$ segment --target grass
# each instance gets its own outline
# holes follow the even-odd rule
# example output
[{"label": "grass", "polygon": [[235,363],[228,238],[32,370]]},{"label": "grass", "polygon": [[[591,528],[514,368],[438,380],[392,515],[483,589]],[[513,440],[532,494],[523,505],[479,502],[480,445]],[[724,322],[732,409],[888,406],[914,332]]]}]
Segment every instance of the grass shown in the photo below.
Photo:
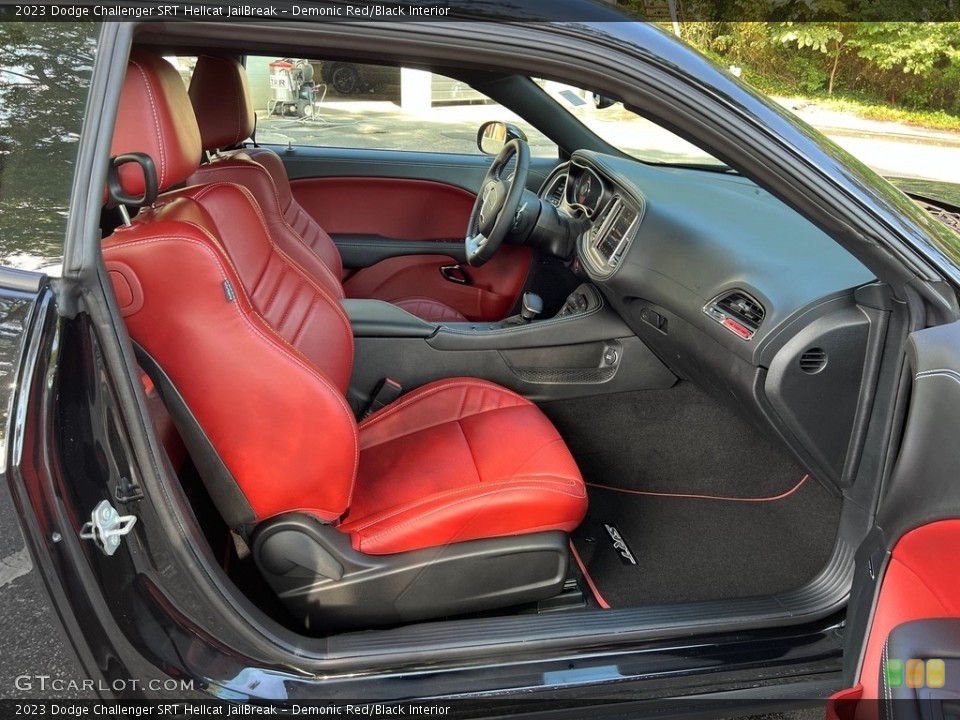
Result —
[{"label": "grass", "polygon": [[839,93],[829,96],[826,92],[804,93],[797,87],[789,84],[778,78],[764,75],[751,68],[745,79],[762,92],[770,95],[796,97],[816,104],[826,109],[852,113],[860,117],[873,120],[892,122],[933,130],[960,132],[960,117],[938,110],[925,110],[908,108],[853,94]]}]

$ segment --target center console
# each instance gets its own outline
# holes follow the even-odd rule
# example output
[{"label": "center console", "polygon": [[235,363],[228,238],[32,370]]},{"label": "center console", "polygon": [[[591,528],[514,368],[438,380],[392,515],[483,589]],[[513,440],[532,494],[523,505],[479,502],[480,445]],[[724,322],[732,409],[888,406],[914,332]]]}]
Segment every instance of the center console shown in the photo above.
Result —
[{"label": "center console", "polygon": [[591,284],[583,284],[572,293],[556,316],[517,323],[515,318],[496,323],[424,321],[389,303],[373,300],[348,299],[341,301],[354,329],[356,362],[348,396],[356,408],[364,407],[381,379],[390,377],[408,390],[438,379],[461,376],[477,377],[491,380],[538,401],[669,386],[676,378],[643,344]]}]

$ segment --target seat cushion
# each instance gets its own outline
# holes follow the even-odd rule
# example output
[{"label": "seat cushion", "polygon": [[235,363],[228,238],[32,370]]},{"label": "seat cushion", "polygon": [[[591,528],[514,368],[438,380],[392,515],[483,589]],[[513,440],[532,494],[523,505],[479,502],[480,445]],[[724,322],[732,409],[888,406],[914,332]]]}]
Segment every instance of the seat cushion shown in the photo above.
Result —
[{"label": "seat cushion", "polygon": [[351,535],[354,549],[373,554],[394,553],[464,541],[550,530],[571,531],[580,523],[587,509],[586,490],[577,466],[556,429],[534,404],[506,389],[485,381],[467,378],[455,378],[425,385],[360,423],[360,457],[357,481],[349,510],[338,527]]}]

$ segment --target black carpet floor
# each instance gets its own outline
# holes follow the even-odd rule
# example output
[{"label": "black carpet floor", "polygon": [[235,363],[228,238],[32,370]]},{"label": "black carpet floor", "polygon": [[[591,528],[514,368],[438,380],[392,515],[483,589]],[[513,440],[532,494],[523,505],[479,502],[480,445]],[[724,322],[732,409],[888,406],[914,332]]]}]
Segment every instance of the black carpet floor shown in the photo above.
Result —
[{"label": "black carpet floor", "polygon": [[750,424],[689,382],[681,382],[669,389],[642,391],[548,403],[541,406],[555,424],[577,460],[583,475],[588,481],[633,490],[749,497],[772,496],[790,490],[806,473],[782,448],[777,447]]},{"label": "black carpet floor", "polygon": [[[788,497],[769,502],[745,502],[631,495],[607,489],[589,488],[590,508],[586,519],[572,537],[586,574],[590,576],[602,598],[612,607],[740,597],[789,590],[812,578],[827,561],[834,539],[841,503],[810,478]],[[619,534],[637,563],[632,565],[615,546],[607,525]]]},{"label": "black carpet floor", "polygon": [[570,445],[588,485],[590,505],[586,519],[572,537],[578,557],[602,600],[612,607],[730,598],[785,591],[803,584],[821,569],[831,554],[842,502],[806,473],[786,452],[773,445],[753,427],[690,384],[682,383],[670,389],[553,403],[543,406]]}]

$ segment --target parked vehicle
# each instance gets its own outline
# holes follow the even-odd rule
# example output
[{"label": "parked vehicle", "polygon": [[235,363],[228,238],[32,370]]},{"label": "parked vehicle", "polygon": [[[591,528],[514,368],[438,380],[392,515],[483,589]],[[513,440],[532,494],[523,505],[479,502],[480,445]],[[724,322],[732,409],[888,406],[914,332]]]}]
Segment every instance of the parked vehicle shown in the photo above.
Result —
[{"label": "parked vehicle", "polygon": [[[400,101],[402,79],[400,68],[395,66],[327,60],[321,64],[321,79],[338,94],[342,96],[362,96],[387,97]],[[463,104],[488,102],[487,97],[469,86],[466,82],[434,74],[430,78],[430,101],[434,104]]]},{"label": "parked vehicle", "polygon": [[[246,22],[82,24],[7,40],[31,44],[34,62],[59,67],[44,96],[57,121],[18,127],[0,111],[5,242],[65,240],[62,278],[6,268],[0,274],[11,373],[6,473],[28,548],[86,673],[110,696],[141,698],[167,680],[187,679],[211,697],[288,705],[301,700],[457,698],[472,716],[535,713],[569,706],[586,716],[681,713],[723,700],[795,704],[848,688],[846,699],[863,702],[883,694],[884,644],[903,622],[959,615],[955,568],[960,551],[959,449],[952,438],[960,410],[960,212],[932,185],[909,197],[719,67],[651,24],[626,22],[611,8],[571,2],[576,22],[507,22],[481,4],[450,2],[452,23]],[[253,144],[253,106],[243,94],[242,57],[309,55],[309,49],[354,61],[387,62],[443,73],[508,109],[556,144],[556,154],[531,156],[525,132],[503,120],[477,127],[477,153],[436,152],[418,143],[391,149]],[[199,55],[188,95],[163,54]],[[940,658],[957,646],[927,647],[911,633],[913,657]],[[446,116],[423,126],[438,136],[463,130]],[[2,108],[22,89],[0,86]]]},{"label": "parked vehicle", "polygon": [[400,80],[399,70],[395,67],[339,61],[327,61],[322,63],[321,70],[321,77],[323,81],[331,86],[341,95],[351,95],[366,91],[378,91],[386,87],[398,87]]}]

